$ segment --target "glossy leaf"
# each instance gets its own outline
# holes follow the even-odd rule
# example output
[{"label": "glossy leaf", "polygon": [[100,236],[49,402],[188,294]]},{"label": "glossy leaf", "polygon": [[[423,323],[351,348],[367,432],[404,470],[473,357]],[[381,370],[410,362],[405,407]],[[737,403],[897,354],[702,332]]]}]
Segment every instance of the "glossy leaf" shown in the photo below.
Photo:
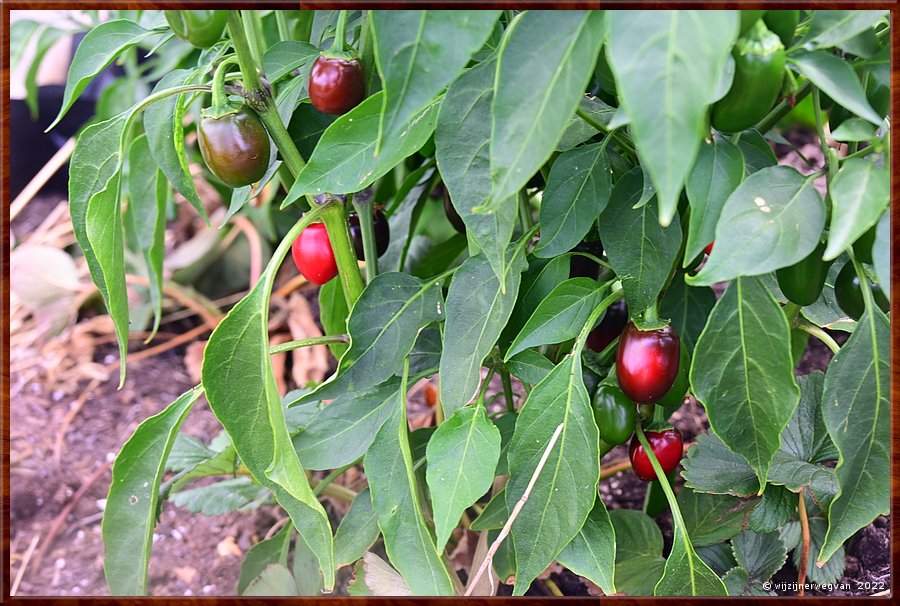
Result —
[{"label": "glossy leaf", "polygon": [[378,93],[368,98],[355,108],[337,119],[323,133],[312,155],[297,177],[282,205],[287,205],[305,195],[315,195],[323,193],[354,193],[370,185],[424,145],[433,132],[437,116],[438,103],[431,103],[414,115],[398,137],[387,141],[376,155],[375,148],[383,93]]},{"label": "glossy leaf", "polygon": [[712,142],[701,144],[695,164],[687,179],[686,192],[691,208],[689,229],[685,249],[683,266],[687,267],[715,237],[716,224],[727,199],[741,182],[744,176],[744,159],[739,148],[725,138],[715,138]]},{"label": "glossy leaf", "polygon": [[553,368],[553,363],[543,355],[533,349],[526,349],[507,360],[506,364],[511,373],[525,383],[535,384],[540,383]]},{"label": "glossy leaf", "polygon": [[788,166],[776,166],[758,171],[746,179],[730,196],[717,223],[715,237],[716,245],[703,268],[696,276],[685,278],[689,284],[699,286],[733,279],[738,276],[756,276],[792,265],[809,255],[818,244],[825,221],[825,209],[823,201],[810,179]]},{"label": "glossy leaf", "polygon": [[570,258],[566,256],[559,256],[548,260],[532,257],[529,261],[529,267],[522,275],[518,299],[505,329],[501,340],[504,347],[516,336],[535,311],[540,303],[561,283],[569,277],[570,269]]},{"label": "glossy leaf", "polygon": [[543,195],[540,208],[541,238],[534,250],[535,255],[541,257],[553,257],[568,251],[580,242],[606,207],[612,190],[611,171],[602,143],[579,147],[561,154],[553,163]]},{"label": "glossy leaf", "polygon": [[586,88],[602,43],[604,14],[600,11],[533,11],[522,13],[506,31],[500,49],[492,111],[493,124],[490,151],[493,192],[485,207],[491,208],[516,194],[553,153]]},{"label": "glossy leaf", "polygon": [[371,28],[374,44],[374,54],[384,90],[376,154],[388,140],[399,138],[412,116],[420,111],[454,80],[470,59],[483,45],[493,30],[500,11],[436,10],[404,10],[376,11],[371,12]]},{"label": "glossy leaf", "polygon": [[622,107],[630,120],[630,130],[642,162],[652,176],[659,203],[658,215],[661,226],[668,226],[675,216],[679,194],[692,168],[703,138],[707,107],[716,98],[719,78],[738,34],[738,14],[732,11],[658,10],[634,11],[609,12],[609,42],[606,53],[615,78],[617,91]]},{"label": "glossy leaf", "polygon": [[889,203],[890,193],[890,176],[887,167],[879,168],[872,162],[865,159],[855,158],[846,161],[831,184],[829,192],[832,202],[832,209],[828,241],[824,256],[825,261],[835,259],[876,223]]},{"label": "glossy leaf", "polygon": [[513,309],[518,292],[521,275],[525,265],[521,247],[511,247],[507,254],[507,273],[502,283],[498,281],[486,257],[482,255],[470,258],[455,273],[447,296],[446,309],[447,318],[444,333],[444,350],[441,356],[440,372],[441,376],[440,386],[441,404],[448,417],[475,397],[481,382],[481,370],[483,361],[493,348]]},{"label": "glossy leaf", "polygon": [[818,562],[826,562],[848,538],[879,515],[887,514],[890,509],[890,484],[884,480],[890,476],[890,328],[888,319],[880,310],[869,307],[860,320],[858,327],[831,362],[825,375],[823,412],[826,427],[840,455],[835,471],[840,489],[828,510],[828,531],[823,545],[816,558]]},{"label": "glossy leaf", "polygon": [[606,249],[609,261],[621,282],[631,315],[640,313],[654,302],[672,271],[682,239],[681,223],[676,221],[664,229],[658,222],[655,199],[638,209],[632,208],[642,195],[643,181],[641,169],[636,167],[617,182],[608,206],[600,218],[600,235]]},{"label": "glossy leaf", "polygon": [[580,358],[570,354],[564,358],[532,392],[521,409],[508,455],[510,476],[506,490],[508,506],[512,509],[521,497],[558,425],[563,423],[563,429],[511,531],[511,536],[516,554],[517,568],[514,595],[522,595],[534,580],[572,540],[582,527],[594,504],[599,473],[599,437],[588,396],[583,383]]},{"label": "glossy leaf", "polygon": [[755,471],[759,480],[759,492],[763,491],[773,455],[780,449],[780,435],[796,409],[800,393],[794,377],[790,346],[790,328],[782,310],[758,279],[740,278],[731,284],[714,308],[694,351],[690,375],[692,391],[705,408],[713,431],[736,453],[744,457]]},{"label": "glossy leaf", "polygon": [[616,593],[614,578],[616,555],[616,541],[615,532],[603,500],[598,497],[584,525],[573,540],[557,557],[559,562],[576,574],[587,578],[600,587],[606,595],[612,595]]},{"label": "glossy leaf", "polygon": [[755,129],[750,129],[732,136],[731,140],[736,143],[744,159],[745,173],[748,176],[765,168],[777,165],[778,161],[770,145],[763,135]]},{"label": "glossy leaf", "polygon": [[882,119],[872,107],[866,97],[858,76],[849,63],[838,57],[825,51],[791,53],[790,60],[804,76],[836,102],[855,114],[877,125],[882,124]]},{"label": "glossy leaf", "polygon": [[146,595],[147,589],[149,559],[153,541],[153,531],[156,525],[160,483],[164,474],[166,461],[180,426],[193,405],[202,394],[203,390],[195,387],[182,395],[161,412],[143,421],[122,448],[114,465],[102,525],[104,548],[104,570],[111,595]]},{"label": "glossy leaf", "polygon": [[334,537],[335,567],[351,564],[360,559],[377,539],[380,533],[377,521],[377,516],[372,504],[370,489],[366,487],[354,498],[347,513],[342,517]]},{"label": "glossy leaf", "polygon": [[681,524],[675,523],[674,527],[672,548],[667,558],[663,574],[654,589],[654,596],[727,596],[727,590],[721,579],[698,557],[690,544],[690,540]]},{"label": "glossy leaf", "polygon": [[426,456],[428,463],[426,475],[430,493],[437,538],[436,545],[439,552],[443,551],[452,532],[457,526],[463,512],[490,489],[500,454],[500,432],[488,418],[483,405],[459,408],[439,426],[428,442]]}]

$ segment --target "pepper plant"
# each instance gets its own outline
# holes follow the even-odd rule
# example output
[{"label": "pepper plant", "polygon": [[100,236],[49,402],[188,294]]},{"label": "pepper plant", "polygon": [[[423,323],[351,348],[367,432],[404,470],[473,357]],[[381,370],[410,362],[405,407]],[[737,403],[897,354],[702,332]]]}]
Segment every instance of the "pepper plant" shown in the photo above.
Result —
[{"label": "pepper plant", "polygon": [[[253,198],[275,190],[271,214],[290,218],[259,281],[222,319],[205,346],[201,383],[139,426],[116,459],[103,524],[107,581],[113,594],[145,594],[154,526],[165,503],[203,512],[277,505],[290,522],[248,552],[236,587],[240,593],[295,595],[334,591],[341,567],[352,567],[351,595],[496,593],[498,579],[522,595],[554,561],[596,584],[606,594],[689,596],[767,594],[764,583],[787,564],[812,583],[841,578],[846,540],[889,509],[888,317],[889,265],[889,27],[886,11],[256,11],[124,12],[88,31],[71,64],[60,119],[99,71],[119,58],[188,49],[134,106],[83,129],[71,161],[70,202],[75,234],[116,327],[124,382],[129,322],[126,267],[143,266],[159,323],[165,218],[174,191],[207,218],[187,163],[199,159],[189,132],[197,130],[208,179],[230,194],[228,217],[248,211]],[[324,336],[270,347],[267,326],[275,276],[290,252],[301,273],[316,284]],[[269,354],[324,342],[331,345],[337,368],[328,380],[279,394]],[[798,103],[810,106],[824,164],[779,165],[770,143],[789,144],[778,127]],[[608,509],[597,486],[630,464],[606,455],[629,440],[633,470],[648,483],[644,510]],[[406,415],[412,384],[431,377],[439,384],[434,426],[410,431]],[[710,429],[686,446],[668,419],[690,397],[702,404]],[[205,442],[178,433],[182,422],[203,396],[225,430]],[[794,374],[811,335],[835,352],[825,373]],[[448,556],[466,533],[480,545],[465,584]],[[673,542],[666,554],[654,516],[671,511]],[[357,492],[333,481],[352,467],[362,471],[366,486]]]}]

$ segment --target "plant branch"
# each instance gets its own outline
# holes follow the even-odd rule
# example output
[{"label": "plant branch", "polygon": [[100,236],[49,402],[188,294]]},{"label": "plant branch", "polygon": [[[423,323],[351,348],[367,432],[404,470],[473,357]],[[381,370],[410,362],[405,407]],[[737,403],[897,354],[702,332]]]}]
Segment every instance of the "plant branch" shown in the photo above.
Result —
[{"label": "plant branch", "polygon": [[[352,462],[347,464],[340,468],[333,471],[315,485],[313,489],[313,494],[317,496],[323,493],[334,481],[336,479],[349,469],[360,463],[363,457],[360,457]],[[337,488],[337,484],[331,489]]]},{"label": "plant branch", "polygon": [[341,281],[348,309],[352,309],[365,287],[363,283],[355,253],[350,239],[347,222],[345,219],[343,206],[336,202],[327,211],[322,214],[322,220],[325,226],[335,257],[338,268],[338,276]]},{"label": "plant branch", "polygon": [[802,487],[799,493],[798,506],[799,517],[801,526],[801,552],[797,583],[798,587],[797,596],[804,596],[804,587],[806,580],[806,574],[808,563],[810,540],[810,531],[804,496],[804,490]]},{"label": "plant branch", "polygon": [[612,461],[600,470],[600,480],[608,478],[622,471],[626,471],[632,467],[630,460],[627,458],[623,458]]},{"label": "plant branch", "polygon": [[510,374],[504,367],[500,372],[504,390],[504,395],[506,402],[506,407],[508,412],[515,412],[515,403]]},{"label": "plant branch", "polygon": [[826,345],[828,346],[832,353],[837,354],[840,350],[840,345],[829,335],[822,328],[800,320],[796,325],[797,328],[817,338]]},{"label": "plant branch", "polygon": [[348,343],[349,339],[344,333],[339,335],[315,337],[289,341],[269,348],[269,354],[272,355],[289,351],[308,346],[323,345],[338,343]]},{"label": "plant branch", "polygon": [[527,501],[540,473],[545,465],[550,454],[562,431],[564,424],[560,423],[557,427],[548,444],[522,496],[513,508],[509,518],[500,533],[492,544],[484,560],[476,573],[469,582],[464,596],[470,596],[485,571],[492,563],[493,558],[503,541],[509,533],[512,525]]}]

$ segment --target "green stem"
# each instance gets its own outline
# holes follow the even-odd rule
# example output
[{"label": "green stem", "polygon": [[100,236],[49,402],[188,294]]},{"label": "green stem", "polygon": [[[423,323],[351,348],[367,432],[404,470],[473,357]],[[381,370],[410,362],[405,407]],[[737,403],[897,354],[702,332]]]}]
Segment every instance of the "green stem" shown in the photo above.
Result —
[{"label": "green stem", "polygon": [[819,88],[813,88],[813,102],[816,125],[816,131],[819,138],[820,145],[827,168],[826,179],[828,184],[827,189],[830,190],[830,185],[837,171],[837,163],[833,151],[827,144],[822,115]]},{"label": "green stem", "polygon": [[349,469],[362,461],[362,456],[356,460],[347,464],[340,468],[333,471],[320,481],[316,485],[313,489],[314,495],[318,496],[336,479]]},{"label": "green stem", "polygon": [[[671,486],[657,458],[645,436],[641,427],[640,422],[637,422],[635,429],[635,434],[643,448],[656,474],[659,484],[663,491],[669,504],[675,528],[685,529],[686,526],[680,512],[678,504]],[[688,536],[685,532],[681,532],[681,538],[684,543],[686,551],[691,552],[691,547]]]},{"label": "green stem", "polygon": [[521,190],[518,195],[519,205],[519,212],[520,220],[522,224],[523,232],[526,232],[534,226],[534,220],[531,212],[531,208],[527,193]]},{"label": "green stem", "polygon": [[786,115],[792,110],[794,106],[807,96],[811,92],[812,88],[811,82],[807,80],[800,87],[794,97],[795,104],[793,106],[787,99],[783,99],[776,104],[769,112],[769,113],[758,122],[755,127],[762,135],[770,130]]},{"label": "green stem", "polygon": [[360,60],[365,78],[367,93],[371,88],[370,83],[375,72],[375,62],[373,37],[370,31],[371,11],[363,11],[359,43]]},{"label": "green stem", "polygon": [[601,266],[605,268],[610,270],[615,271],[613,267],[609,263],[602,259],[590,253],[582,251],[576,251],[571,254],[582,256],[587,258],[591,260]]},{"label": "green stem", "polygon": [[257,65],[254,60],[254,56],[243,27],[242,19],[239,10],[229,10],[227,26],[230,36],[241,67],[244,88],[247,93],[253,95],[257,94],[264,89],[257,70]]},{"label": "green stem", "polygon": [[576,114],[583,120],[597,131],[608,135],[614,139],[618,144],[631,153],[635,155],[636,151],[634,145],[622,136],[616,131],[611,131],[603,125],[579,106],[576,110]]},{"label": "green stem", "polygon": [[255,64],[260,67],[263,66],[262,57],[265,47],[265,42],[263,37],[261,17],[259,12],[255,10],[244,10],[242,13],[242,19],[247,37],[252,57]]},{"label": "green stem", "polygon": [[338,14],[333,43],[332,42],[331,51],[336,52],[344,52],[346,33],[346,24],[348,11],[342,9]]},{"label": "green stem", "polygon": [[830,348],[832,353],[836,354],[840,351],[840,347],[833,338],[829,335],[821,328],[803,321],[797,323],[797,328],[817,338]]},{"label": "green stem", "polygon": [[286,15],[283,10],[274,10],[279,36],[280,41],[286,41],[291,39],[291,37]]},{"label": "green stem", "polygon": [[611,305],[624,296],[624,293],[621,289],[612,293],[603,299],[589,316],[588,320],[582,328],[572,350],[572,354],[579,355],[583,349],[588,336],[602,313]]},{"label": "green stem", "polygon": [[322,220],[325,225],[330,242],[335,256],[341,282],[348,308],[351,310],[364,289],[364,285],[360,273],[355,253],[350,239],[347,222],[344,218],[342,205],[335,203],[322,215]]},{"label": "green stem", "polygon": [[788,301],[783,308],[783,311],[788,320],[789,324],[794,324],[798,317],[802,308],[801,306],[792,302]]},{"label": "green stem", "polygon": [[876,151],[876,147],[873,145],[869,145],[869,146],[849,154],[838,159],[839,162],[844,162],[848,160],[848,159],[862,157],[869,155]]},{"label": "green stem", "polygon": [[370,283],[378,274],[378,264],[377,245],[375,237],[373,217],[373,208],[374,204],[372,194],[367,194],[360,196],[352,196],[352,202],[353,206],[357,213],[361,230],[364,255],[366,278],[366,284]]},{"label": "green stem", "polygon": [[229,66],[238,63],[237,56],[232,55],[221,62],[218,67],[215,73],[212,84],[212,106],[215,108],[222,108],[226,106],[228,101],[228,97],[224,85],[227,72]]},{"label": "green stem", "polygon": [[512,388],[511,377],[509,371],[503,368],[500,372],[503,384],[504,392],[504,396],[506,400],[507,411],[513,413],[516,411],[515,407],[514,396]]},{"label": "green stem", "polygon": [[348,335],[339,335],[316,337],[289,341],[269,348],[269,354],[272,355],[289,351],[308,346],[323,345],[338,343],[349,343]]}]

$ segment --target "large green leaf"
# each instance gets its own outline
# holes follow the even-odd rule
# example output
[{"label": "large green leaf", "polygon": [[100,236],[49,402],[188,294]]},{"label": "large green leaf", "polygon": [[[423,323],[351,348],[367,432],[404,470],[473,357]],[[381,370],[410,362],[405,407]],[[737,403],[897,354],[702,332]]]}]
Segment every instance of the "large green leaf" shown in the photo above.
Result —
[{"label": "large green leaf", "polygon": [[371,25],[376,63],[383,85],[384,94],[376,150],[377,154],[386,141],[399,138],[412,116],[421,110],[454,80],[470,59],[484,44],[491,33],[500,11],[437,10],[393,10],[389,11],[371,11]]},{"label": "large green leaf", "polygon": [[651,518],[639,510],[627,509],[616,509],[609,511],[609,516],[614,528],[616,543],[615,562],[615,581],[617,590],[631,596],[652,596],[655,585],[662,575],[665,564],[662,554],[663,546],[663,538],[658,526]]},{"label": "large green leaf", "polygon": [[146,29],[129,20],[119,19],[101,23],[88,32],[77,47],[69,69],[61,107],[58,115],[47,129],[48,131],[56,126],[93,79],[97,75],[113,62],[121,53],[151,36],[161,32]]},{"label": "large green leaf", "polygon": [[457,526],[463,512],[490,489],[500,455],[501,439],[499,429],[488,419],[483,404],[458,409],[438,427],[428,442],[426,453],[427,462],[426,477],[430,492],[437,537],[436,545],[439,552],[443,550],[452,532]]},{"label": "large green leaf", "polygon": [[403,359],[410,353],[419,331],[428,324],[442,318],[440,286],[433,282],[426,282],[402,273],[390,272],[378,275],[366,288],[353,307],[348,322],[350,346],[341,359],[336,373],[317,389],[301,398],[298,403],[335,398],[346,392],[353,393],[369,390],[394,375],[403,364]]},{"label": "large green leaf", "polygon": [[876,223],[889,203],[890,193],[890,175],[887,167],[877,167],[873,162],[860,158],[855,158],[846,161],[832,183],[829,191],[832,202],[832,209],[828,241],[824,256],[825,261],[835,259]]},{"label": "large green leaf", "polygon": [[399,378],[394,377],[366,391],[342,393],[329,404],[321,409],[291,440],[301,462],[305,468],[315,470],[337,469],[354,461],[364,455],[378,430],[391,415],[400,386]]},{"label": "large green leaf", "polygon": [[759,481],[759,493],[764,489],[772,458],[780,447],[780,435],[791,417],[799,401],[799,389],[794,378],[790,344],[790,329],[784,313],[761,282],[752,278],[738,278],[725,292],[714,308],[694,352],[690,374],[692,391],[705,408],[713,430],[731,450],[744,457],[755,471]]},{"label": "large green leaf", "polygon": [[485,206],[490,208],[515,195],[553,153],[584,93],[602,44],[604,15],[602,11],[528,11],[519,15],[506,31],[501,45],[492,110],[493,123],[490,150],[493,193]]},{"label": "large green leaf", "polygon": [[102,531],[104,546],[104,569],[110,593],[114,595],[146,595],[148,575],[147,571],[157,516],[160,483],[164,474],[166,461],[181,424],[195,402],[204,391],[195,387],[182,395],[161,412],[143,421],[122,448],[113,467],[110,487],[102,523]]},{"label": "large green leaf", "polygon": [[825,221],[825,207],[820,195],[813,185],[813,180],[786,166],[775,166],[757,171],[746,179],[729,197],[717,224],[715,235],[716,245],[703,268],[696,276],[685,278],[688,283],[694,285],[708,285],[742,276],[758,276],[780,268],[790,266],[808,256],[818,244]]},{"label": "large green leaf", "polygon": [[570,259],[568,255],[548,259],[542,259],[531,257],[528,268],[522,275],[521,284],[517,301],[501,339],[501,347],[505,347],[519,332],[540,304],[558,285],[569,277],[570,269]]},{"label": "large green leaf", "polygon": [[515,197],[511,197],[495,205],[492,213],[474,213],[473,209],[483,204],[491,194],[490,158],[491,110],[496,62],[489,59],[462,74],[450,87],[442,102],[435,132],[435,158],[454,207],[466,226],[467,234],[487,257],[497,277],[505,273],[505,251],[512,236],[518,208]]},{"label": "large green leaf", "polygon": [[614,75],[621,106],[630,120],[630,130],[642,162],[652,177],[659,201],[659,223],[665,226],[675,217],[679,195],[693,165],[704,136],[707,106],[715,100],[720,77],[738,34],[738,14],[732,11],[662,10],[626,11],[609,11],[607,58]]},{"label": "large green leaf", "polygon": [[744,159],[739,148],[726,139],[717,137],[710,142],[701,145],[695,164],[688,177],[686,185],[686,192],[691,208],[689,228],[686,244],[683,264],[686,268],[715,237],[716,224],[727,199],[741,182],[744,176]]},{"label": "large green leaf", "polygon": [[682,489],[677,496],[678,505],[693,546],[708,546],[728,540],[740,533],[750,510],[755,503],[749,500],[743,500],[733,496],[708,494],[688,489]]},{"label": "large green leaf", "polygon": [[576,574],[587,578],[599,586],[607,596],[616,594],[614,579],[616,556],[616,541],[615,532],[604,502],[598,497],[584,525],[573,540],[557,557],[558,561]]},{"label": "large green leaf", "polygon": [[576,337],[602,298],[608,283],[601,284],[591,278],[579,277],[562,282],[543,300],[510,346],[505,356],[506,360],[530,347],[547,344],[559,343]]},{"label": "large green leaf", "polygon": [[861,33],[872,28],[882,17],[888,15],[888,11],[882,10],[815,10],[812,15],[812,19],[806,34],[797,44],[808,50],[812,50],[833,47],[851,39]]},{"label": "large green leaf", "polygon": [[826,427],[840,455],[836,469],[839,491],[828,509],[828,532],[816,560],[826,562],[848,538],[875,518],[890,511],[890,387],[890,328],[888,318],[873,305],[863,315],[857,328],[829,365],[825,378],[822,408]]},{"label": "large green leaf", "polygon": [[652,200],[639,208],[633,208],[643,193],[643,180],[641,168],[635,167],[617,182],[608,206],[600,217],[600,234],[610,262],[621,281],[631,315],[640,313],[654,302],[668,279],[675,264],[682,239],[681,223],[677,221],[664,228],[657,222],[656,201]]},{"label": "large green leaf", "polygon": [[848,62],[829,52],[819,51],[791,53],[789,59],[804,76],[836,102],[855,114],[877,125],[882,124],[882,119],[869,103],[857,74]]},{"label": "large green leaf", "polygon": [[454,590],[452,581],[435,545],[434,539],[427,525],[422,511],[410,447],[405,409],[406,394],[402,389],[395,401],[395,412],[379,431],[365,458],[364,464],[372,496],[372,502],[378,517],[378,524],[384,537],[385,549],[390,560],[415,595],[452,595]]},{"label": "large green leaf", "polygon": [[575,537],[583,526],[594,504],[599,473],[599,436],[586,390],[583,383],[580,357],[569,354],[534,388],[520,412],[508,454],[510,476],[506,491],[507,506],[512,510],[523,494],[557,427],[562,423],[563,429],[512,528],[510,537],[515,549],[517,565],[514,595],[522,595],[534,580]]},{"label": "large green leaf", "polygon": [[293,227],[278,247],[260,280],[247,296],[235,305],[211,335],[205,350],[202,368],[202,380],[210,407],[228,433],[241,460],[259,483],[273,491],[278,502],[289,514],[293,523],[318,558],[328,589],[334,585],[334,569],[331,527],[324,509],[310,488],[306,474],[292,445],[268,352],[268,317],[270,294],[275,275],[291,244],[303,228],[316,218],[312,212]]},{"label": "large green leaf", "polygon": [[722,581],[694,551],[689,538],[681,523],[675,522],[674,527],[672,548],[667,558],[662,576],[654,589],[654,596],[724,596],[729,595]]},{"label": "large green leaf", "polygon": [[611,171],[602,142],[580,147],[564,152],[553,163],[543,195],[540,208],[541,238],[534,251],[538,257],[553,257],[572,249],[584,238],[601,212],[606,208],[612,190]]},{"label": "large green leaf", "polygon": [[413,116],[401,134],[383,144],[376,156],[375,151],[383,92],[368,98],[354,109],[340,117],[325,130],[308,162],[297,177],[282,205],[283,207],[305,195],[315,195],[323,193],[354,193],[370,185],[425,144],[433,132],[438,112],[438,102],[429,104]]},{"label": "large green leaf", "polygon": [[370,490],[367,486],[354,498],[347,513],[343,516],[334,537],[334,543],[335,563],[336,567],[351,564],[362,557],[364,553],[377,539],[380,533],[377,521],[377,515],[373,507]]},{"label": "large green leaf", "polygon": [[440,385],[441,405],[448,417],[474,398],[481,383],[481,370],[483,361],[493,348],[511,313],[518,293],[521,274],[525,267],[522,247],[511,247],[507,252],[506,273],[502,282],[497,279],[487,258],[483,255],[469,258],[457,271],[451,283],[446,303],[446,324],[444,332],[444,349],[441,356],[440,373]]},{"label": "large green leaf", "polygon": [[746,497],[758,493],[759,482],[754,470],[747,462],[745,458],[733,452],[714,434],[702,434],[697,437],[697,442],[687,450],[687,455],[683,460],[685,485],[697,491],[716,494],[728,494]]}]

